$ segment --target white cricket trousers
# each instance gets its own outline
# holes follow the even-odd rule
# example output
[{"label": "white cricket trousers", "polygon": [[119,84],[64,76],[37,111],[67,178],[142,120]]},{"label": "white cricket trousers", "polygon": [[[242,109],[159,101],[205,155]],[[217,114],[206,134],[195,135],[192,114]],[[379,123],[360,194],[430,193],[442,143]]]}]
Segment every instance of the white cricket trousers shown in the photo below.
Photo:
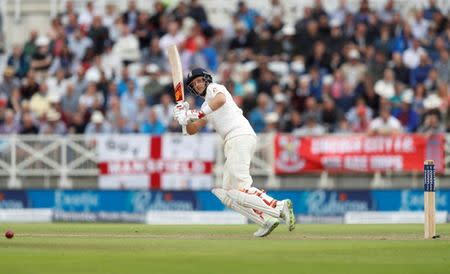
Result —
[{"label": "white cricket trousers", "polygon": [[224,154],[226,159],[225,162],[223,177],[223,188],[226,190],[248,188],[252,185],[253,181],[250,175],[250,165],[256,146],[256,136],[250,135],[240,135],[227,140],[224,145]]}]

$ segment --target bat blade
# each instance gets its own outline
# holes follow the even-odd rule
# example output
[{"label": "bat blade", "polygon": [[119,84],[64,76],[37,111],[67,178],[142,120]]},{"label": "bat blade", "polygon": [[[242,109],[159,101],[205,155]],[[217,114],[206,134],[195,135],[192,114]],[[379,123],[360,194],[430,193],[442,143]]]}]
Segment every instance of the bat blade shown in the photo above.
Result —
[{"label": "bat blade", "polygon": [[[171,45],[168,49],[168,56],[171,69],[172,78],[175,96],[175,100],[177,104],[182,104],[184,101],[184,90],[183,75],[181,62],[179,53],[177,48],[176,45]],[[187,126],[182,126],[183,134],[187,135],[186,127]]]}]

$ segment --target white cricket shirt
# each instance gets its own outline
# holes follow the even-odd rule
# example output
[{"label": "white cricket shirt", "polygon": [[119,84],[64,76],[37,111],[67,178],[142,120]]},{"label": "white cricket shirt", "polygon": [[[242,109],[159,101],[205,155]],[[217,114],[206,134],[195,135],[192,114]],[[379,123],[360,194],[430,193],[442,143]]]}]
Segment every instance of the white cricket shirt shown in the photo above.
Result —
[{"label": "white cricket shirt", "polygon": [[222,85],[216,83],[212,83],[207,86],[204,105],[209,102],[220,92],[224,94],[226,98],[226,103],[218,109],[207,115],[206,118],[211,124],[216,131],[225,141],[237,136],[244,135],[256,135],[248,120],[244,117],[241,109],[237,106],[228,90]]}]

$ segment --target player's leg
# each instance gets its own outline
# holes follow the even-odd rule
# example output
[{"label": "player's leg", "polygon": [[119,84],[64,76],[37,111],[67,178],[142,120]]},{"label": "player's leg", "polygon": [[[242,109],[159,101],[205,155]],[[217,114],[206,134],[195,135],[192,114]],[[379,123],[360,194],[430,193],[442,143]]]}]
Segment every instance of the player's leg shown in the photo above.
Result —
[{"label": "player's leg", "polygon": [[268,235],[278,226],[279,222],[276,218],[273,218],[263,213],[247,207],[242,206],[233,201],[227,194],[227,190],[220,188],[216,188],[211,191],[223,204],[229,208],[234,210],[245,216],[255,223],[261,227],[254,233],[254,236],[259,237],[263,237]]},{"label": "player's leg", "polygon": [[243,206],[249,207],[254,209],[265,213],[273,217],[283,219],[288,227],[289,231],[294,230],[295,226],[295,216],[294,214],[291,200],[287,199],[286,200],[278,201],[268,195],[263,191],[259,189],[254,187],[245,188],[238,190],[230,190],[227,194],[237,203]]},{"label": "player's leg", "polygon": [[[236,211],[245,216],[255,223],[261,227],[254,234],[254,236],[259,237],[263,237],[269,234],[278,226],[279,222],[278,220],[269,216],[268,215],[250,208],[242,206],[231,200],[231,198],[226,194],[229,190],[237,188],[239,186],[236,182],[237,179],[230,173],[230,163],[233,157],[231,157],[229,152],[231,147],[229,142],[226,142],[224,148],[224,152],[226,159],[224,166],[223,179],[223,189],[215,189],[212,191],[219,199],[226,206]],[[250,175],[247,179],[251,179]]]},{"label": "player's leg", "polygon": [[230,189],[226,194],[237,203],[242,206],[251,208],[269,215],[276,218],[283,218],[291,231],[295,228],[295,217],[292,208],[292,202],[289,200],[278,201],[269,196],[263,191],[251,186],[253,181],[250,175],[250,165],[256,145],[256,140],[252,135],[236,137],[228,141],[225,148],[226,166],[229,178],[233,178],[233,186],[223,186]]}]

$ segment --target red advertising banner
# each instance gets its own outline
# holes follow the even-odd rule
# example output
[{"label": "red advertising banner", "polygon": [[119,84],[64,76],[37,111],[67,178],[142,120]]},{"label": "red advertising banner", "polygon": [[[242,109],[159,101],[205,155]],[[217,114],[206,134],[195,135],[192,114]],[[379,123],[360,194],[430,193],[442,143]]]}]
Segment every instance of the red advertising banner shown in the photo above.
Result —
[{"label": "red advertising banner", "polygon": [[280,134],[275,137],[275,173],[280,174],[293,174],[305,172],[316,172],[325,170],[335,172],[363,172],[386,171],[423,171],[423,163],[425,159],[434,159],[437,171],[442,171],[444,167],[444,139],[442,135],[433,136],[428,138],[422,135],[373,136],[357,135],[309,137],[301,137]]}]

